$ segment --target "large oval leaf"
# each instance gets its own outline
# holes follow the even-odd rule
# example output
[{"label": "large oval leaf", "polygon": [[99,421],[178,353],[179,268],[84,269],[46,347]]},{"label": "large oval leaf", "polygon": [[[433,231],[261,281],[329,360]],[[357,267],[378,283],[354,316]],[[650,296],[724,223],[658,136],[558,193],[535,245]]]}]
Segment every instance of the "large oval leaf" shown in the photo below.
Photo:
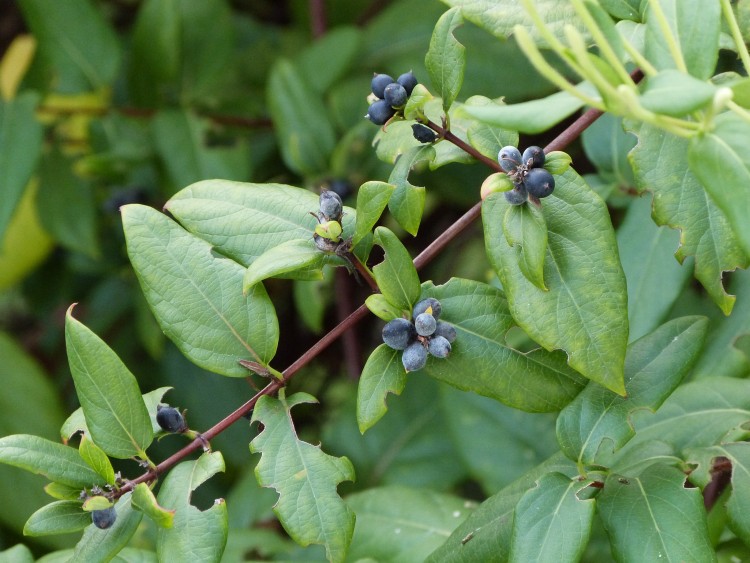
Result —
[{"label": "large oval leaf", "polygon": [[586,377],[620,394],[624,394],[623,366],[628,337],[627,294],[624,274],[619,261],[616,241],[606,205],[573,170],[569,169],[563,175],[557,176],[555,192],[541,203],[548,230],[548,245],[544,265],[544,280],[549,291],[540,290],[527,280],[518,265],[516,250],[508,244],[502,229],[503,218],[509,205],[502,194],[492,194],[483,202],[483,219],[487,254],[504,287],[513,317],[528,334],[548,350],[562,349],[568,353],[568,363]]},{"label": "large oval leaf", "polygon": [[231,377],[245,377],[249,373],[238,362],[241,358],[267,365],[275,354],[278,338],[278,323],[272,303],[261,284],[255,285],[245,298],[242,293],[242,284],[245,271],[239,264],[214,254],[210,244],[190,234],[162,213],[142,205],[129,205],[122,208],[123,219],[129,256],[150,306],[164,332],[190,360],[207,370]]},{"label": "large oval leaf", "polygon": [[455,29],[463,24],[463,19],[460,8],[452,8],[442,15],[435,27],[425,59],[425,65],[438,95],[443,99],[443,108],[446,112],[451,106],[461,88],[466,61],[465,48],[454,36]]}]

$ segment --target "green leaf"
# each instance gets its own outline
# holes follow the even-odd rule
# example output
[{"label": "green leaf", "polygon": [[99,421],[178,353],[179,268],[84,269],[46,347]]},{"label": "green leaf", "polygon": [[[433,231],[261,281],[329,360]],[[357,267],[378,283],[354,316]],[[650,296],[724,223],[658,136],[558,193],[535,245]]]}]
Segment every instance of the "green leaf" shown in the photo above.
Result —
[{"label": "green leaf", "polygon": [[[519,141],[517,131],[500,128],[488,125],[487,123],[475,120],[469,127],[467,131],[468,139],[472,147],[476,149],[483,155],[494,160],[496,159],[501,148],[505,146],[517,146]],[[499,103],[482,96],[471,96],[466,102],[465,107],[472,107],[493,106]]]},{"label": "green leaf", "polygon": [[410,255],[399,239],[388,229],[384,227],[378,227],[375,232],[377,242],[385,251],[384,261],[372,268],[373,275],[381,292],[390,303],[403,311],[411,312],[412,307],[417,301],[421,291],[419,278]]},{"label": "green leaf", "polygon": [[[307,190],[279,184],[254,184],[214,180],[209,180],[194,184],[182,190],[168,201],[165,207],[188,231],[209,242],[222,254],[247,267],[259,256],[271,249],[287,241],[311,238],[317,221],[310,213],[319,210],[319,197]],[[353,235],[356,218],[356,211],[345,206],[342,225],[344,238]],[[362,259],[366,258],[369,248],[366,237],[360,244],[365,252],[360,252],[360,247],[355,248],[355,253]]]},{"label": "green leaf", "polygon": [[284,161],[290,169],[302,175],[313,175],[325,172],[328,167],[328,162],[335,145],[335,133],[327,115],[327,111],[318,94],[304,80],[294,65],[287,60],[279,59],[273,67],[268,80],[267,101]]},{"label": "green leaf", "polygon": [[89,496],[83,503],[82,507],[84,511],[89,512],[111,508],[113,506],[113,502],[105,496],[101,495]]},{"label": "green leaf", "polygon": [[12,101],[0,100],[0,169],[4,171],[0,179],[0,194],[4,203],[0,208],[0,241],[2,241],[9,223],[36,166],[42,146],[43,130],[34,113],[39,101],[39,94],[32,92],[25,92]]},{"label": "green leaf", "polygon": [[87,527],[81,539],[78,543],[70,560],[75,561],[84,561],[94,563],[104,563],[112,560],[128,543],[137,530],[142,518],[142,513],[133,509],[131,503],[131,493],[127,493],[119,499],[115,505],[117,516],[113,525],[109,528],[102,530],[93,525]]},{"label": "green leaf", "polygon": [[156,149],[166,167],[173,185],[178,189],[203,179],[220,178],[228,180],[245,180],[250,174],[250,162],[248,146],[245,142],[237,140],[230,146],[208,147],[205,139],[209,128],[209,122],[187,111],[163,110],[152,119],[152,127]]},{"label": "green leaf", "polygon": [[506,333],[515,324],[510,315],[508,304],[501,291],[496,288],[475,281],[453,278],[443,285],[434,286],[429,282],[424,284],[421,298],[433,297],[441,301],[442,309],[440,320],[454,325],[457,335],[450,356],[444,359],[429,357],[424,370],[428,375],[462,390],[470,391],[492,398],[512,407],[531,412],[547,412],[559,410],[573,399],[582,388],[585,380],[565,364],[562,354],[548,352],[538,349],[524,354],[510,347],[505,340]]},{"label": "green leaf", "polygon": [[23,534],[29,536],[41,536],[55,534],[61,534],[77,532],[91,524],[91,514],[82,510],[80,501],[63,500],[48,504],[35,512],[29,519],[24,527]]},{"label": "green leaf", "polygon": [[616,18],[621,19],[625,19],[635,21],[639,21],[640,17],[640,0],[599,0],[599,2],[604,9]]},{"label": "green leaf", "polygon": [[513,317],[528,334],[548,350],[562,349],[567,352],[569,365],[590,379],[624,395],[623,366],[628,333],[625,277],[620,266],[615,238],[606,205],[572,169],[557,177],[555,192],[543,201],[542,208],[548,231],[547,255],[544,262],[544,280],[549,290],[543,291],[532,285],[518,267],[515,249],[508,245],[502,232],[502,219],[509,205],[502,194],[491,194],[483,203],[483,219],[487,254],[504,287]]},{"label": "green leaf", "polygon": [[56,91],[67,93],[76,93],[86,90],[95,90],[110,86],[114,80],[120,61],[120,50],[118,38],[97,7],[88,0],[72,0],[51,5],[43,0],[20,0],[18,4],[22,11],[25,21],[38,43],[38,56],[51,67],[50,77]]},{"label": "green leaf", "polygon": [[574,561],[579,560],[588,542],[594,515],[594,499],[580,499],[577,494],[590,483],[573,480],[560,473],[552,472],[541,477],[534,488],[526,492],[516,506],[514,518],[509,561],[527,562],[532,561]]},{"label": "green leaf", "polygon": [[[664,34],[660,19],[656,16],[657,12],[652,3],[644,3],[644,19],[646,26],[646,47],[645,56],[658,70],[669,69],[679,69],[670,46],[679,51],[689,74],[699,79],[706,80],[712,76],[717,62],[721,24],[721,10],[719,2],[702,2],[698,0],[659,0],[659,4],[664,14],[671,33],[667,36]],[[699,12],[701,17],[695,17]]]},{"label": "green leaf", "polygon": [[[581,138],[584,151],[589,160],[596,168],[598,173],[622,189],[633,185],[634,181],[630,163],[628,161],[628,153],[636,144],[637,138],[629,132],[624,131],[622,119],[609,114],[605,113],[583,132]],[[545,164],[546,169],[550,159],[550,155],[546,155]]]},{"label": "green leaf", "polygon": [[653,217],[656,223],[680,230],[680,246],[675,256],[681,262],[691,255],[695,258],[695,276],[706,289],[713,300],[727,316],[731,312],[735,301],[734,296],[726,294],[722,282],[722,272],[747,267],[749,261],[730,225],[727,216],[705,190],[691,170],[691,160],[688,155],[688,141],[669,134],[649,125],[626,122],[627,128],[638,136],[638,143],[630,154],[637,185],[642,190],[650,190],[654,192]]},{"label": "green leaf", "polygon": [[639,99],[644,108],[653,112],[676,117],[681,117],[703,108],[712,101],[717,88],[709,83],[678,71],[669,69],[662,71],[657,75],[648,79],[643,93]]},{"label": "green leaf", "polygon": [[290,417],[291,408],[300,403],[316,402],[314,398],[304,393],[298,393],[288,398],[264,396],[259,399],[254,409],[252,422],[260,421],[265,429],[250,443],[251,451],[261,453],[262,457],[256,468],[256,475],[260,484],[266,487],[273,487],[280,495],[274,510],[286,530],[299,545],[323,544],[329,561],[343,561],[354,529],[355,515],[336,493],[336,486],[340,481],[354,481],[354,468],[347,458],[336,458],[326,454],[319,448],[299,440]]},{"label": "green leaf", "polygon": [[136,379],[110,347],[87,327],[72,317],[72,305],[66,314],[65,333],[68,359],[76,390],[91,438],[109,456],[119,458],[142,456],[153,440],[152,424]]},{"label": "green leaf", "polygon": [[241,358],[267,365],[274,356],[278,340],[278,323],[273,306],[262,285],[256,285],[246,298],[242,295],[243,268],[234,262],[216,255],[212,252],[211,245],[190,234],[163,214],[142,205],[128,205],[122,208],[123,221],[129,256],[150,306],[164,332],[190,360],[204,369],[232,377],[247,377],[247,370],[237,363]]},{"label": "green leaf", "polygon": [[555,175],[561,175],[569,168],[572,161],[570,155],[562,151],[552,151],[547,153],[545,159],[544,168],[552,174]]},{"label": "green leaf", "polygon": [[161,527],[157,530],[157,553],[159,560],[220,562],[226,544],[228,532],[228,524],[226,502],[222,499],[217,499],[209,509],[202,511],[191,504],[191,497],[194,490],[217,473],[225,470],[224,460],[220,452],[204,453],[198,460],[182,462],[169,472],[160,489],[157,502],[163,507],[174,510],[173,526],[169,528]]},{"label": "green leaf", "polygon": [[606,479],[604,488],[596,500],[599,514],[610,538],[613,554],[618,560],[625,561],[716,561],[716,556],[708,537],[703,499],[699,489],[684,487],[686,475],[677,468],[663,465],[655,465],[646,469],[639,477],[624,479],[612,474]]},{"label": "green leaf", "polygon": [[259,257],[249,266],[244,275],[242,287],[243,293],[247,294],[259,283],[271,277],[290,277],[301,270],[307,273],[311,271],[319,271],[319,279],[323,279],[321,269],[325,261],[325,254],[316,247],[312,238],[288,241],[271,249]]},{"label": "green leaf", "polygon": [[338,26],[327,31],[328,32],[313,43],[307,45],[300,55],[296,66],[303,81],[319,93],[324,93],[335,84],[341,81],[344,75],[357,56],[361,41],[362,30],[352,27]]},{"label": "green leaf", "polygon": [[174,518],[175,510],[169,510],[159,505],[157,500],[152,491],[146,483],[140,483],[133,489],[132,504],[134,509],[142,512],[151,518],[159,528],[172,528],[174,523]]},{"label": "green leaf", "polygon": [[435,156],[435,149],[428,145],[422,145],[410,149],[405,153],[399,156],[389,178],[388,183],[396,187],[388,202],[389,210],[398,223],[412,236],[416,236],[424,210],[425,196],[425,188],[412,185],[408,180],[409,172],[421,161],[431,161]]},{"label": "green leaf", "polygon": [[417,84],[409,96],[407,103],[403,111],[405,120],[419,119],[424,115],[426,103],[434,99],[434,97],[423,84]]},{"label": "green leaf", "polygon": [[543,276],[544,264],[547,248],[547,226],[541,208],[535,205],[524,205],[518,206],[510,205],[503,218],[503,230],[507,243],[515,249],[520,270],[527,280],[540,289],[547,291]]},{"label": "green leaf", "polygon": [[454,36],[455,29],[463,24],[463,19],[460,8],[452,8],[443,14],[436,24],[425,59],[425,64],[432,82],[443,102],[443,109],[447,112],[455,100],[463,82],[463,78],[466,61],[465,48]]},{"label": "green leaf", "polygon": [[606,464],[607,455],[620,448],[633,437],[634,431],[630,424],[630,417],[635,410],[642,409],[656,410],[676,388],[695,362],[704,342],[708,326],[707,318],[699,317],[684,317],[669,322],[629,346],[625,363],[625,385],[627,399],[591,382],[560,414],[557,421],[557,435],[562,451],[579,464]]},{"label": "green leaf", "polygon": [[29,548],[24,545],[19,543],[0,552],[0,560],[3,563],[34,563],[34,558]]},{"label": "green leaf", "polygon": [[460,525],[456,529],[446,541],[426,559],[431,563],[444,562],[507,561],[510,551],[515,507],[527,491],[533,488],[538,480],[548,473],[558,472],[570,477],[577,475],[576,466],[559,452],[486,500]]},{"label": "green leaf", "polygon": [[377,293],[367,297],[365,303],[369,310],[378,317],[387,322],[403,315],[405,313],[397,307],[391,304],[384,295]]},{"label": "green leaf", "polygon": [[451,533],[471,512],[475,505],[460,498],[427,490],[393,486],[374,488],[349,496],[346,503],[356,512],[357,520],[351,547],[347,559],[353,561],[367,559],[381,561],[423,561],[432,551],[440,546]]},{"label": "green leaf", "polygon": [[78,500],[80,503],[81,488],[64,485],[60,483],[50,482],[44,488],[44,492],[53,498],[60,500]]},{"label": "green leaf", "polygon": [[747,146],[747,140],[750,135],[750,125],[740,119],[733,113],[725,113],[715,118],[715,126],[711,131],[693,139],[690,144],[688,161],[690,169],[700,181],[708,193],[725,215],[745,253],[750,255],[750,222],[746,221],[750,213],[750,151]]},{"label": "green leaf", "polygon": [[97,446],[88,436],[87,434],[83,434],[79,446],[79,453],[85,462],[100,475],[105,479],[106,483],[113,485],[115,484],[115,472],[109,459],[102,449]]},{"label": "green leaf", "polygon": [[400,395],[406,383],[406,372],[401,361],[402,352],[390,348],[384,344],[380,344],[370,355],[362,371],[359,382],[357,396],[357,418],[359,429],[362,434],[374,425],[387,411],[386,400],[389,393]]},{"label": "green leaf", "polygon": [[366,236],[373,228],[378,221],[396,187],[396,186],[385,182],[377,181],[368,181],[361,185],[357,193],[357,218],[352,243],[356,244]]}]

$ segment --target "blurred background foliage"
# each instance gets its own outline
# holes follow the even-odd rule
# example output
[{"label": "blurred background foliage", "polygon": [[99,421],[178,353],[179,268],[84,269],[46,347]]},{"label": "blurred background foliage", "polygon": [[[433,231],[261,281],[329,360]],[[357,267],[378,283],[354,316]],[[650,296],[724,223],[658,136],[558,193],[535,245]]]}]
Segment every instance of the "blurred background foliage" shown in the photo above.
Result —
[{"label": "blurred background foliage", "polygon": [[[126,257],[118,208],[133,201],[159,208],[173,193],[195,181],[208,178],[287,183],[313,190],[334,189],[352,206],[358,186],[368,180],[387,180],[391,165],[377,161],[371,144],[377,128],[363,118],[373,71],[397,75],[410,69],[425,81],[424,58],[435,22],[447,7],[436,0],[20,0],[0,2],[0,314],[0,435],[29,432],[57,440],[61,423],[77,404],[65,354],[63,329],[64,311],[77,301],[77,316],[115,349],[146,391],[165,385],[174,387],[165,399],[187,410],[190,425],[198,430],[212,425],[255,393],[248,382],[207,373],[187,361],[161,333],[145,303]],[[354,461],[359,480],[340,489],[345,493],[385,484],[427,487],[477,499],[493,493],[556,450],[553,415],[528,415],[415,375],[401,398],[391,398],[387,417],[363,437],[357,430],[354,412],[357,376],[383,325],[372,318],[346,335],[296,378],[291,386],[317,395],[323,405],[295,409],[300,435]],[[227,472],[199,489],[194,503],[208,505],[215,497],[227,497],[232,529],[226,557],[292,557],[296,551],[269,516],[274,494],[257,488],[247,445],[256,431],[243,422],[212,442],[227,460]],[[368,293],[342,272],[332,272],[321,282],[268,281],[267,286],[280,318],[281,340],[275,366],[283,369],[361,302]],[[592,127],[571,151],[577,169],[609,200],[616,225],[622,220],[645,243],[657,238],[667,258],[677,245],[677,233],[655,227],[643,212],[626,216],[633,180],[625,154],[634,144],[614,118]],[[457,31],[468,57],[461,99],[477,94],[515,102],[541,97],[554,91],[527,63],[512,40],[502,41],[469,24]],[[435,172],[419,171],[411,182],[429,187],[426,211],[418,237],[405,239],[408,249],[418,252],[478,200],[479,187],[488,171],[479,165],[450,164]],[[0,552],[22,540],[39,553],[74,544],[76,537],[23,538],[20,532],[28,515],[48,500],[37,477],[3,465],[0,478]],[[420,275],[439,284],[453,276],[492,281],[478,224],[467,232]],[[674,260],[668,275],[673,293],[664,310],[681,297],[693,312],[718,314]],[[737,353],[722,367],[736,375],[748,370],[748,358],[730,344],[750,317],[737,310],[730,319],[736,325],[714,337],[715,366],[728,348]],[[152,459],[161,459],[181,446],[173,436],[158,444]],[[127,461],[117,468],[133,478],[141,470]],[[520,142],[544,145],[556,131]],[[748,281],[738,278],[734,290],[748,293]],[[508,336],[520,347],[525,337],[518,330]],[[135,539],[148,547],[149,529]],[[387,217],[388,227],[403,234]]]}]

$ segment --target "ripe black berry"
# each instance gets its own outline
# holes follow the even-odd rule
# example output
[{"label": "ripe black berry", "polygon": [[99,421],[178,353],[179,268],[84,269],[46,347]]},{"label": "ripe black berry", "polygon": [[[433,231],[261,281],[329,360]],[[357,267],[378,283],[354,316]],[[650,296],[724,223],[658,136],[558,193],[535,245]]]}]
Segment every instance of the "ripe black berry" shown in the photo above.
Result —
[{"label": "ripe black berry", "polygon": [[366,116],[370,121],[377,125],[383,125],[395,114],[395,110],[384,100],[377,100],[369,106],[368,112]]},{"label": "ripe black berry", "polygon": [[513,205],[520,205],[527,201],[528,195],[527,191],[523,184],[519,184],[512,190],[504,192],[505,197],[507,202]]},{"label": "ripe black berry", "polygon": [[425,312],[419,315],[415,318],[414,325],[416,329],[417,334],[421,336],[429,336],[433,334],[436,328],[436,321],[434,317],[430,314]]},{"label": "ripe black berry", "polygon": [[371,91],[377,98],[384,99],[384,91],[386,87],[390,84],[394,83],[395,81],[392,77],[386,74],[376,74],[373,78],[371,82]]},{"label": "ripe black berry", "polygon": [[416,340],[405,349],[402,355],[402,364],[407,372],[412,372],[423,368],[426,364],[428,353],[422,343]]},{"label": "ripe black berry", "polygon": [[[416,319],[419,315],[423,313],[428,312],[437,320],[442,312],[442,308],[441,304],[437,299],[433,298],[427,298],[420,301],[414,305],[413,310],[413,318]],[[428,308],[431,308],[431,311],[428,311]]]},{"label": "ripe black berry", "polygon": [[524,179],[524,185],[528,193],[538,198],[543,198],[548,196],[553,192],[555,185],[554,177],[546,170],[542,168],[532,168],[527,173]]},{"label": "ripe black berry", "polygon": [[395,108],[403,107],[406,103],[408,98],[408,94],[403,86],[397,83],[392,83],[387,86],[384,91],[384,100],[390,105]]},{"label": "ripe black berry", "polygon": [[385,325],[382,332],[382,337],[385,344],[391,348],[397,350],[404,350],[416,337],[416,330],[413,324],[408,320],[401,318],[396,318]]},{"label": "ripe black berry", "polygon": [[325,220],[340,221],[343,208],[343,204],[341,199],[338,194],[330,190],[325,190],[321,192],[319,199],[319,209]]},{"label": "ripe black berry", "polygon": [[522,162],[522,156],[520,152],[516,147],[510,146],[505,146],[498,152],[498,161],[502,169],[506,172],[514,172]]},{"label": "ripe black berry", "polygon": [[424,125],[419,123],[412,124],[413,135],[415,139],[422,143],[431,143],[437,141],[437,134],[433,130],[428,127]]},{"label": "ripe black berry", "polygon": [[452,324],[442,321],[438,321],[435,332],[433,334],[433,338],[440,336],[446,339],[450,343],[454,342],[457,336],[455,328]]},{"label": "ripe black berry", "polygon": [[164,430],[168,432],[177,433],[185,432],[188,428],[186,424],[183,416],[177,408],[161,404],[157,406],[156,420],[159,426]]},{"label": "ripe black berry", "polygon": [[451,350],[451,345],[449,341],[445,337],[441,336],[435,336],[433,335],[428,344],[428,352],[432,355],[439,358],[446,358],[450,354]]},{"label": "ripe black berry", "polygon": [[100,529],[106,529],[112,526],[116,520],[117,514],[114,506],[107,509],[92,511],[91,515],[93,524]]},{"label": "ripe black berry", "polygon": [[535,146],[530,146],[525,149],[522,156],[522,163],[529,168],[539,168],[543,167],[545,160],[545,154],[542,148]]},{"label": "ripe black berry", "polygon": [[418,83],[418,82],[412,71],[410,71],[399,76],[396,81],[405,88],[407,95],[411,94],[414,88]]}]

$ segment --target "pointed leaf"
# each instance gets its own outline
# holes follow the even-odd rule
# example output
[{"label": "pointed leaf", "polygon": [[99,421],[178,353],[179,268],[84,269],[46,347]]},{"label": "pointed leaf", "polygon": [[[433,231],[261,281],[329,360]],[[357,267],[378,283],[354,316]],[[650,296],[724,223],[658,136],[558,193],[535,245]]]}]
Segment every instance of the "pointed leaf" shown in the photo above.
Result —
[{"label": "pointed leaf", "polygon": [[623,368],[628,335],[626,287],[624,275],[618,257],[616,242],[606,205],[572,169],[557,177],[554,193],[543,200],[542,208],[548,231],[547,253],[544,263],[544,280],[550,291],[542,291],[528,281],[518,267],[515,249],[509,246],[502,232],[503,217],[509,205],[502,194],[491,194],[483,203],[483,219],[487,254],[504,287],[513,317],[528,334],[548,350],[561,349],[567,352],[569,365],[590,379],[620,394],[624,393]]},{"label": "pointed leaf", "polygon": [[31,536],[40,536],[78,532],[91,524],[91,514],[83,511],[80,501],[63,500],[48,504],[35,512],[26,523],[23,530],[24,535]]},{"label": "pointed leaf", "polygon": [[578,498],[578,492],[587,487],[589,482],[573,480],[563,474],[553,472],[545,475],[539,479],[536,487],[526,492],[516,506],[514,518],[509,561],[513,562],[542,561],[575,561],[581,557],[589,539],[594,513],[594,499],[585,500]]},{"label": "pointed leaf", "polygon": [[80,497],[82,490],[80,487],[73,487],[69,485],[64,485],[60,483],[52,482],[47,484],[44,488],[45,493],[46,493],[53,498],[60,500],[76,500],[80,502]]},{"label": "pointed leaf", "polygon": [[142,512],[151,518],[159,528],[169,528],[173,527],[175,510],[169,510],[159,505],[157,500],[149,486],[144,483],[140,483],[133,489],[132,504],[133,508]]},{"label": "pointed leaf", "polygon": [[627,398],[622,397],[598,385],[592,383],[561,412],[557,422],[557,435],[562,451],[569,457],[580,464],[607,463],[596,458],[601,446],[606,448],[605,455],[620,448],[635,434],[630,424],[630,416],[635,410],[646,408],[655,411],[676,388],[695,362],[704,342],[708,326],[707,318],[699,317],[684,317],[669,322],[629,346],[625,363],[625,386]]},{"label": "pointed leaf", "polygon": [[385,251],[384,261],[373,268],[373,275],[381,292],[390,303],[402,310],[410,313],[413,305],[417,302],[421,291],[419,278],[410,255],[399,239],[388,229],[384,227],[378,227],[375,232],[377,242]]},{"label": "pointed leaf", "polygon": [[717,88],[709,83],[678,71],[667,69],[653,77],[649,78],[644,91],[640,98],[640,102],[643,107],[653,112],[676,117],[681,117],[703,108],[712,101]]},{"label": "pointed leaf", "polygon": [[716,556],[708,536],[703,498],[698,488],[685,488],[685,474],[677,468],[663,465],[655,465],[648,468],[638,477],[621,478],[615,475],[609,476],[600,495],[596,499],[598,511],[611,542],[613,555],[620,561],[716,561]]},{"label": "pointed leaf", "polygon": [[0,560],[4,563],[34,563],[35,560],[29,548],[24,545],[19,543],[0,552]]},{"label": "pointed leaf", "polygon": [[518,206],[512,205],[507,208],[503,221],[503,230],[507,243],[516,250],[518,266],[528,281],[538,288],[547,291],[543,276],[544,264],[547,248],[547,226],[541,209],[535,205],[524,205]]},{"label": "pointed leaf", "polygon": [[465,48],[454,36],[455,29],[463,24],[463,19],[460,8],[452,8],[442,15],[435,26],[427,53],[425,57],[425,65],[438,95],[443,99],[443,108],[446,112],[451,106],[461,88],[466,61]]},{"label": "pointed leaf", "polygon": [[[492,159],[496,159],[501,148],[511,145],[518,146],[518,135],[517,131],[491,126],[484,122],[474,120],[467,130],[467,134],[470,144],[482,154],[487,157]],[[466,100],[465,107],[490,107],[500,103],[482,96],[473,96]]]},{"label": "pointed leaf", "polygon": [[356,244],[370,232],[378,221],[396,187],[389,183],[377,181],[370,181],[363,184],[359,189],[357,193],[357,217],[354,236],[351,243]]},{"label": "pointed leaf", "polygon": [[435,149],[430,146],[418,146],[410,149],[398,157],[388,181],[395,189],[390,198],[388,204],[389,210],[398,223],[409,233],[416,236],[424,210],[425,194],[425,188],[412,185],[408,180],[409,172],[421,161],[431,161],[435,156]]},{"label": "pointed leaf", "polygon": [[98,447],[88,436],[87,434],[83,434],[79,447],[79,453],[86,463],[100,475],[105,479],[107,484],[114,485],[115,481],[115,473],[111,463],[105,452]]},{"label": "pointed leaf", "polygon": [[376,293],[367,297],[365,304],[372,313],[383,320],[387,322],[403,315],[405,313],[389,302],[383,294]]},{"label": "pointed leaf", "polygon": [[219,562],[225,549],[228,532],[228,520],[226,504],[223,499],[217,499],[209,509],[201,511],[190,503],[193,491],[199,486],[217,473],[225,470],[224,461],[220,452],[203,454],[198,460],[183,462],[170,471],[159,491],[158,502],[164,509],[174,509],[174,519],[172,528],[159,527],[157,531],[157,554],[160,560]]},{"label": "pointed leaf", "polygon": [[443,285],[435,286],[428,282],[424,284],[421,298],[434,297],[443,305],[440,320],[455,326],[457,336],[449,356],[443,359],[430,356],[424,369],[428,375],[462,390],[470,391],[495,399],[515,408],[531,412],[547,412],[559,410],[573,399],[583,387],[585,380],[566,365],[562,354],[549,352],[539,349],[526,353],[519,352],[508,345],[505,339],[506,333],[514,324],[506,299],[498,289],[475,281],[454,278]]},{"label": "pointed leaf", "polygon": [[72,317],[72,305],[66,315],[65,331],[68,359],[76,390],[90,435],[97,445],[110,457],[127,458],[142,455],[153,440],[152,424],[136,379],[110,347],[88,328]]},{"label": "pointed leaf", "polygon": [[400,395],[406,383],[406,372],[401,361],[402,352],[381,343],[372,353],[366,362],[359,380],[357,395],[357,418],[359,429],[362,434],[376,423],[387,411],[386,400],[389,393]]},{"label": "pointed leaf", "polygon": [[714,301],[726,315],[732,311],[735,298],[725,292],[722,283],[722,272],[747,267],[749,261],[731,227],[726,215],[708,194],[691,170],[688,155],[688,141],[669,134],[648,125],[637,125],[629,120],[625,126],[638,137],[638,143],[629,155],[639,189],[654,191],[653,218],[658,225],[667,225],[680,231],[680,246],[676,254],[677,259],[682,263],[687,256],[695,257],[695,276],[706,289]]},{"label": "pointed leaf", "polygon": [[122,208],[123,219],[129,256],[150,306],[165,333],[189,359],[204,369],[232,377],[247,377],[247,370],[237,363],[241,358],[267,365],[274,356],[278,340],[278,324],[274,308],[262,285],[256,285],[246,298],[242,295],[242,281],[245,271],[240,265],[212,253],[211,245],[190,234],[163,214],[143,205],[128,205]]},{"label": "pointed leaf", "polygon": [[135,533],[142,519],[142,513],[133,509],[131,503],[131,493],[126,493],[114,504],[117,516],[115,521],[110,528],[102,530],[92,524],[86,528],[82,537],[75,548],[71,561],[84,561],[94,563],[104,563],[112,560],[129,542],[131,538]]},{"label": "pointed leaf", "polygon": [[261,453],[262,457],[255,470],[260,485],[274,488],[279,494],[279,499],[274,509],[285,529],[296,542],[302,545],[323,544],[329,561],[343,561],[354,530],[355,515],[338,495],[336,489],[337,483],[354,480],[354,468],[346,457],[338,458],[327,455],[319,448],[299,440],[290,417],[291,408],[297,404],[315,402],[314,398],[304,393],[298,393],[288,398],[281,396],[277,399],[267,396],[261,397],[255,406],[252,421],[260,421],[265,428],[251,443],[251,451]]},{"label": "pointed leaf", "polygon": [[315,245],[312,238],[288,241],[268,251],[256,259],[245,272],[242,287],[243,293],[247,294],[259,283],[269,278],[276,277],[286,277],[293,276],[295,272],[304,271],[307,275],[312,271],[319,271],[320,279],[322,279],[322,269],[326,256]]}]

